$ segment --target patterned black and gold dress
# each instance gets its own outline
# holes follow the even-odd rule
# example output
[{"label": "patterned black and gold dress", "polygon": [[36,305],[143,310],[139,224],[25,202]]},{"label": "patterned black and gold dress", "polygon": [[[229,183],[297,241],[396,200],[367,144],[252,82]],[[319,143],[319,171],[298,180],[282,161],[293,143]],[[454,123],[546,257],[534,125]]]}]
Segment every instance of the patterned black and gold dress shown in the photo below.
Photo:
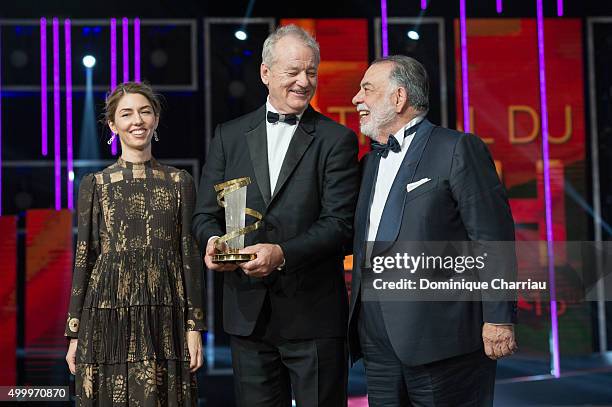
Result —
[{"label": "patterned black and gold dress", "polygon": [[75,386],[77,406],[192,406],[197,404],[197,389],[195,375],[189,372],[189,355],[186,338],[187,331],[205,329],[203,306],[202,269],[199,252],[191,233],[191,217],[194,205],[195,193],[192,177],[185,171],[160,164],[155,159],[142,163],[132,163],[119,159],[116,163],[99,172],[86,175],[81,182],[78,201],[78,236],[70,304],[65,333],[67,337],[78,338]]}]

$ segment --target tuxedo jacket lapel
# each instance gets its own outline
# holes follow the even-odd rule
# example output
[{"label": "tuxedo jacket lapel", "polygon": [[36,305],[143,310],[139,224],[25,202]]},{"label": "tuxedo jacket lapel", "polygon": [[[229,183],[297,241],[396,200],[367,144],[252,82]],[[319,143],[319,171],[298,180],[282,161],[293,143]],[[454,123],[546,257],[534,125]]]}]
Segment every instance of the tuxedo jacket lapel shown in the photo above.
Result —
[{"label": "tuxedo jacket lapel", "polygon": [[251,129],[246,134],[247,143],[258,187],[267,207],[271,200],[271,192],[268,162],[266,121],[264,117],[266,112],[265,105],[260,109],[261,113],[256,115],[257,119],[253,121]]},{"label": "tuxedo jacket lapel", "polygon": [[309,106],[304,113],[293,136],[282,164],[281,168],[274,192],[272,196],[271,201],[277,196],[301,159],[308,147],[313,140],[312,134],[315,130],[314,117],[314,110]]},{"label": "tuxedo jacket lapel", "polygon": [[425,119],[419,127],[411,143],[393,183],[386,202],[377,233],[376,239],[377,243],[374,251],[379,253],[387,249],[391,243],[395,241],[399,232],[401,226],[406,193],[406,184],[412,182],[424,150],[434,127],[430,122]]}]

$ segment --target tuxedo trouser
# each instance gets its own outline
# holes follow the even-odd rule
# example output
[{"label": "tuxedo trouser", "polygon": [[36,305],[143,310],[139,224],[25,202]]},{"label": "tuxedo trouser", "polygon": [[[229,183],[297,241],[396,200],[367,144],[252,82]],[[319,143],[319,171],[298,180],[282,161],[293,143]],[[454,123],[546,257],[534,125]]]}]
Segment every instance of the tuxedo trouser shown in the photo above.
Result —
[{"label": "tuxedo trouser", "polygon": [[234,385],[237,407],[290,407],[293,393],[297,407],[345,407],[347,402],[346,392],[348,376],[347,347],[345,338],[320,338],[292,340],[281,338],[271,315],[270,302],[267,295],[253,333],[249,336],[231,336],[232,365],[234,372]]},{"label": "tuxedo trouser", "polygon": [[361,303],[358,319],[358,330],[366,373],[369,407],[402,407],[406,406],[441,407],[471,407],[492,406],[493,402],[496,362],[488,358],[482,349],[477,351],[417,366],[407,366],[399,360],[389,340],[379,303],[375,301],[366,301]]}]

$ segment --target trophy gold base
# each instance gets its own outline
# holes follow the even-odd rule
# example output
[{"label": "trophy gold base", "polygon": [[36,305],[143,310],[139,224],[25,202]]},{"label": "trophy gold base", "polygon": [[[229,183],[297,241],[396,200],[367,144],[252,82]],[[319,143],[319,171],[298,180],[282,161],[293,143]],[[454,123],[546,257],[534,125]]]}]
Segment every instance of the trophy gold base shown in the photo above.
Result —
[{"label": "trophy gold base", "polygon": [[254,260],[257,256],[256,254],[240,253],[222,253],[220,254],[216,254],[212,256],[213,263],[239,263]]}]

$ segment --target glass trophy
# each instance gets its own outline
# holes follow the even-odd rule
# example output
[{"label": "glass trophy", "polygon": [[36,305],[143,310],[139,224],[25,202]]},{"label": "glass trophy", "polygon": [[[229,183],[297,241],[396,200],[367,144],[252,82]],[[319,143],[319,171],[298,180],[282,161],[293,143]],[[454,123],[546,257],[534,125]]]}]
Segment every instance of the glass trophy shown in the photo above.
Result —
[{"label": "glass trophy", "polygon": [[[220,253],[215,254],[212,259],[214,263],[238,263],[252,260],[256,258],[256,254],[239,253],[244,247],[244,239],[245,235],[258,229],[262,224],[262,215],[258,212],[246,207],[247,186],[252,183],[249,177],[243,177],[221,183],[214,186],[214,188],[217,193],[217,201],[219,205],[225,209],[226,234],[217,239],[215,243],[215,247]],[[247,214],[257,219],[255,223],[245,226]]]}]

